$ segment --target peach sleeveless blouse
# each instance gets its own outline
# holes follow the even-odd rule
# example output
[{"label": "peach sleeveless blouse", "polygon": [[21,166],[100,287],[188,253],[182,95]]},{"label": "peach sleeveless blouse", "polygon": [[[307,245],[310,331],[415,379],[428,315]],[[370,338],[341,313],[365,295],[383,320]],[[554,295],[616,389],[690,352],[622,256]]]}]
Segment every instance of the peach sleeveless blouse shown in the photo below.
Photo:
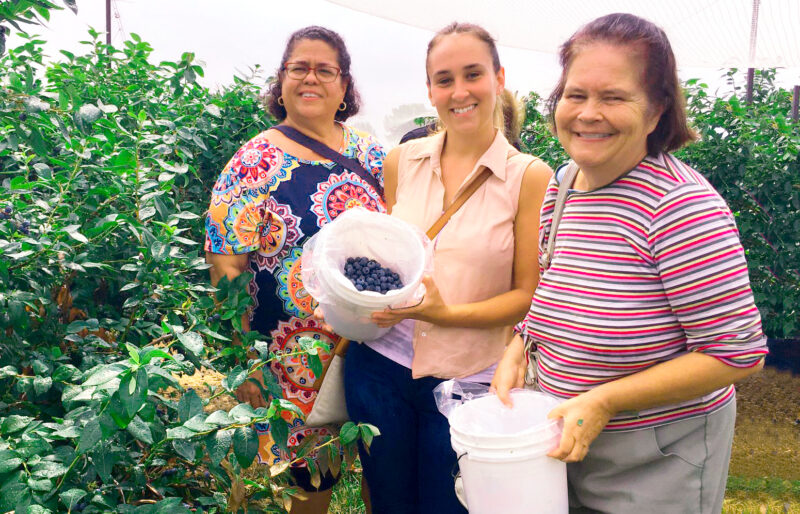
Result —
[{"label": "peach sleeveless blouse", "polygon": [[[456,195],[466,186],[484,165],[493,173],[453,216],[435,239],[433,278],[447,304],[458,304],[482,301],[511,290],[515,242],[514,225],[524,171],[537,158],[518,152],[499,130],[493,142],[464,181]],[[511,334],[511,326],[484,329],[443,327],[417,320],[414,327],[412,377],[432,376],[443,378],[464,378],[485,369],[499,360]],[[445,189],[442,181],[440,159],[446,134],[442,132],[426,138],[412,141],[400,146],[396,202],[392,209],[392,215],[411,223],[425,231],[442,215]]]}]

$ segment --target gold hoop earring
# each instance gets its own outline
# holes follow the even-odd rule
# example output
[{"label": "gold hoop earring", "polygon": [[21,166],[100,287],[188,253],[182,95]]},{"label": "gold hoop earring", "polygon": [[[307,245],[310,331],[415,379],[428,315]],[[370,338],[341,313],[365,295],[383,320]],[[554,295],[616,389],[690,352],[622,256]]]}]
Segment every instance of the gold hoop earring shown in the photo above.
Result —
[{"label": "gold hoop earring", "polygon": [[347,103],[343,101],[342,102],[337,110],[341,111],[345,111],[347,108]]},{"label": "gold hoop earring", "polygon": [[278,105],[283,106],[284,106],[284,102],[282,96],[277,99],[277,101]]}]

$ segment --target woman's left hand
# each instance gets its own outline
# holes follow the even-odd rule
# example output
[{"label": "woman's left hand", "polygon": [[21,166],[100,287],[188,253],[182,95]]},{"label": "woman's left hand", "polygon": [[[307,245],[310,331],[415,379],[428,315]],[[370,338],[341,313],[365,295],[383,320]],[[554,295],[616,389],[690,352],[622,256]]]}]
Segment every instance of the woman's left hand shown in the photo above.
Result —
[{"label": "woman's left hand", "polygon": [[391,309],[390,307],[382,311],[373,312],[371,316],[372,321],[380,327],[390,327],[405,319],[413,319],[435,323],[440,323],[445,319],[447,312],[447,308],[435,283],[430,275],[425,275],[421,281],[425,287],[425,295],[420,303],[411,307]]},{"label": "woman's left hand", "polygon": [[583,460],[588,452],[590,445],[601,432],[613,415],[598,394],[593,390],[566,401],[549,412],[548,418],[552,419],[563,418],[563,431],[559,446],[550,452],[548,456],[567,462],[577,462]]}]

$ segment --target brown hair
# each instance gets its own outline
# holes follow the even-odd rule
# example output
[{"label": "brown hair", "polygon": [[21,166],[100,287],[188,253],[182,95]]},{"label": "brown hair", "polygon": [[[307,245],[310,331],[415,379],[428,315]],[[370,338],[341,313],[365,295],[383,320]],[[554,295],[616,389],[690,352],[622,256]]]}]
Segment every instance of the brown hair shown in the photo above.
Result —
[{"label": "brown hair", "polygon": [[654,131],[647,138],[647,152],[652,155],[678,149],[688,142],[696,139],[696,134],[688,125],[685,108],[685,100],[677,73],[675,58],[668,39],[664,31],[648,20],[626,13],[615,13],[598,18],[583,26],[562,45],[559,54],[562,71],[558,84],[548,99],[548,104],[552,125],[555,130],[555,109],[564,92],[567,73],[574,58],[582,48],[592,43],[603,42],[615,45],[635,47],[640,53],[643,61],[642,82],[651,107],[661,107],[663,112]]},{"label": "brown hair", "polygon": [[293,33],[289,38],[279,66],[275,73],[275,77],[270,84],[266,101],[267,110],[277,119],[281,121],[285,119],[287,114],[285,108],[277,102],[281,96],[284,73],[283,68],[293,52],[296,45],[302,40],[316,40],[325,42],[337,52],[337,64],[341,71],[341,80],[347,80],[347,86],[343,100],[346,104],[346,109],[336,112],[335,119],[339,121],[344,121],[358,113],[360,106],[360,95],[356,89],[352,75],[350,74],[351,58],[349,53],[341,36],[334,31],[320,26],[308,26]]},{"label": "brown hair", "polygon": [[[472,35],[487,45],[491,57],[494,73],[499,72],[502,68],[495,40],[486,29],[476,24],[453,22],[437,32],[427,45],[426,62],[426,76],[429,85],[431,80],[427,73],[428,60],[433,48],[446,36],[454,34],[468,34]],[[497,99],[494,115],[494,123],[496,127],[503,128],[504,134],[508,141],[516,146],[518,145],[522,122],[520,105],[513,93],[505,89]]]}]

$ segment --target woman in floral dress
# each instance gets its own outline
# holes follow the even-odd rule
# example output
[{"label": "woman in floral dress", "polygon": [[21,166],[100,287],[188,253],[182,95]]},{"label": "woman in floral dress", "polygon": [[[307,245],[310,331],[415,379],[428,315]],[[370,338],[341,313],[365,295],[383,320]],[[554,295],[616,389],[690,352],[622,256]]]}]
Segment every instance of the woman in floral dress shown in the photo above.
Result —
[{"label": "woman in floral dress", "polygon": [[[384,151],[374,138],[341,123],[358,111],[359,99],[350,74],[350,57],[339,34],[320,27],[307,27],[296,32],[290,37],[274,82],[270,87],[269,110],[282,123],[326,144],[346,156],[358,160],[371,175],[367,176],[325,159],[273,129],[261,133],[242,146],[224,168],[214,187],[206,224],[205,248],[214,285],[223,275],[231,279],[248,270],[256,274],[248,289],[255,303],[250,317],[243,322],[243,330],[255,330],[270,338],[270,350],[288,352],[298,349],[298,339],[307,336],[334,345],[340,338],[311,316],[315,305],[303,286],[300,274],[302,244],[322,227],[347,209],[358,206],[385,213],[385,207],[381,194]],[[315,377],[304,357],[290,357],[272,362],[270,370],[280,386],[284,398],[291,401],[307,416],[317,395],[313,388]],[[299,415],[289,420],[288,454],[272,440],[268,426],[259,425],[259,462],[270,465],[293,458],[293,449],[309,434],[335,435],[337,427],[307,427]],[[291,512],[326,512],[334,477],[325,474],[318,489],[312,486],[308,469],[299,463],[292,467],[292,475],[299,486],[307,491],[308,500],[295,502]],[[266,404],[259,387],[247,381],[237,392],[238,398],[258,407]],[[331,352],[319,352],[323,363],[332,357]]]}]

